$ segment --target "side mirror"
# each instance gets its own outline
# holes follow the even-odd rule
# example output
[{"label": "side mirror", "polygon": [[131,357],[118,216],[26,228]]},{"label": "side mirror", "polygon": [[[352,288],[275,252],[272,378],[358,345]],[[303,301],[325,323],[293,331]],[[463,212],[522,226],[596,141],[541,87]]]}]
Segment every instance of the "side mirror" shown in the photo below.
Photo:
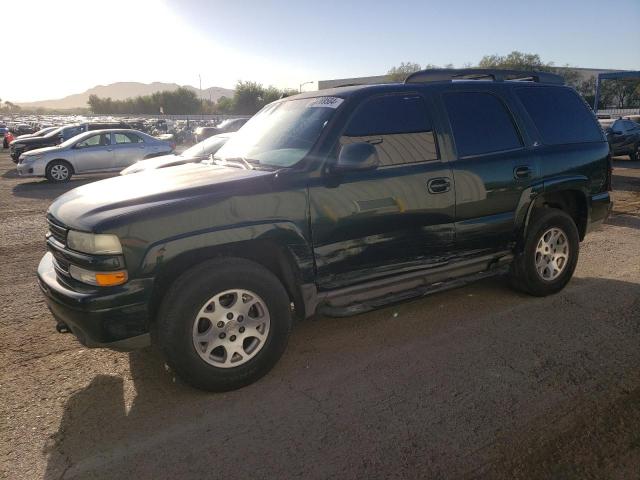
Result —
[{"label": "side mirror", "polygon": [[341,149],[336,163],[331,170],[336,173],[342,173],[351,172],[372,170],[378,167],[379,163],[378,155],[375,146],[365,142],[359,142],[361,143],[345,144]]}]

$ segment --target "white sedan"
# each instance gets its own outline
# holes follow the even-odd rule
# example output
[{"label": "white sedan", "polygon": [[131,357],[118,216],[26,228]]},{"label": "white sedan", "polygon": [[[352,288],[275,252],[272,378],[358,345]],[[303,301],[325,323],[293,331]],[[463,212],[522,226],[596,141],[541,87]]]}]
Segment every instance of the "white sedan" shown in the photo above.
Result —
[{"label": "white sedan", "polygon": [[20,176],[46,177],[51,182],[66,182],[75,174],[106,172],[117,172],[140,160],[170,153],[174,150],[175,145],[155,138],[139,131],[123,129],[112,129],[85,132],[70,139],[57,146],[33,150],[21,154],[17,169]]}]

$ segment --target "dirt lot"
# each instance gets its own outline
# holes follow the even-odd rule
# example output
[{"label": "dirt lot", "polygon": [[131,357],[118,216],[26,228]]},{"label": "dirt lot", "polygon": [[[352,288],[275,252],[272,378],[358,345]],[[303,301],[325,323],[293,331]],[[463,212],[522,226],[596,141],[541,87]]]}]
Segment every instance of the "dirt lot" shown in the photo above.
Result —
[{"label": "dirt lot", "polygon": [[83,348],[69,335],[59,335],[39,293],[33,273],[44,250],[45,212],[50,201],[62,192],[96,178],[77,180],[61,187],[18,178],[7,154],[0,154],[0,356],[0,478],[226,478],[640,478],[640,164],[617,160],[615,174],[615,214],[605,227],[584,241],[576,277],[562,293],[544,300],[516,294],[500,278],[347,319],[320,318],[299,324],[282,361],[266,378],[242,390],[226,394],[202,394],[175,380],[152,349],[129,354]]}]

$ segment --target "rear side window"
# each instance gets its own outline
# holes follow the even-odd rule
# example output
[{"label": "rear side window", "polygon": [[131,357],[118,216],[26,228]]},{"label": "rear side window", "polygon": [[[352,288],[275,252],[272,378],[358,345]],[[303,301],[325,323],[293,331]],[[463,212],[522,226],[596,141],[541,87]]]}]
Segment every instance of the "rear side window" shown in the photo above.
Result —
[{"label": "rear side window", "polygon": [[502,101],[493,94],[477,92],[455,92],[444,94],[444,100],[459,157],[471,156],[516,149],[523,146],[511,115]]},{"label": "rear side window", "polygon": [[553,145],[603,141],[601,131],[590,110],[578,94],[566,88],[542,87],[516,88],[516,93],[533,121],[539,133],[544,144]]},{"label": "rear side window", "polygon": [[143,143],[142,139],[138,136],[134,134],[130,133],[114,133],[114,137],[116,144],[139,143]]},{"label": "rear side window", "polygon": [[340,140],[341,146],[348,143],[365,142],[373,144],[376,149],[382,166],[407,164],[433,160],[438,158],[435,138],[424,99],[420,96],[413,94],[395,94],[371,98],[358,108],[348,125],[345,132]]}]

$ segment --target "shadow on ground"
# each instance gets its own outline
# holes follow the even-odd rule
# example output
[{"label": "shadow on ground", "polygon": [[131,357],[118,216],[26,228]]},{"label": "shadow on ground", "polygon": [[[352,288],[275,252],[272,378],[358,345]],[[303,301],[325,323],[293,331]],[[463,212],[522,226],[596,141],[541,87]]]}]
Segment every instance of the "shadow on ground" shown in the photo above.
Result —
[{"label": "shadow on ground", "polygon": [[85,176],[72,178],[69,182],[57,184],[58,183],[51,183],[46,180],[36,180],[18,184],[13,187],[13,194],[17,197],[51,200],[75,188],[103,179],[112,177],[114,175],[102,175],[98,176]]},{"label": "shadow on ground", "polygon": [[[446,324],[447,319],[426,313],[438,306],[438,296],[403,304],[399,320],[386,313],[338,319],[324,318],[300,324],[281,366],[256,384],[228,394],[208,394],[196,391],[175,380],[154,348],[130,353],[130,372],[136,395],[129,409],[125,405],[125,379],[101,374],[68,399],[58,431],[52,439],[45,478],[114,478],[123,474],[168,477],[184,472],[183,478],[202,477],[206,471],[211,478],[238,478],[253,471],[263,478],[279,478],[284,473],[326,477],[342,472],[342,478],[396,475],[450,477],[473,473],[473,478],[525,478],[531,470],[536,478],[605,478],[619,458],[640,456],[640,416],[637,409],[638,384],[629,384],[629,397],[621,398],[615,383],[634,359],[622,358],[602,342],[640,339],[640,292],[638,284],[613,280],[576,278],[564,293],[540,300],[509,292],[501,278],[481,289],[479,295],[493,295],[498,303],[510,301],[513,306],[494,317],[485,313],[479,326],[471,313],[462,323]],[[599,317],[582,326],[587,310]],[[543,415],[543,403],[559,420]],[[556,310],[554,319],[542,314]],[[561,394],[567,394],[565,405],[559,401]],[[416,330],[417,340],[406,333]]]}]

